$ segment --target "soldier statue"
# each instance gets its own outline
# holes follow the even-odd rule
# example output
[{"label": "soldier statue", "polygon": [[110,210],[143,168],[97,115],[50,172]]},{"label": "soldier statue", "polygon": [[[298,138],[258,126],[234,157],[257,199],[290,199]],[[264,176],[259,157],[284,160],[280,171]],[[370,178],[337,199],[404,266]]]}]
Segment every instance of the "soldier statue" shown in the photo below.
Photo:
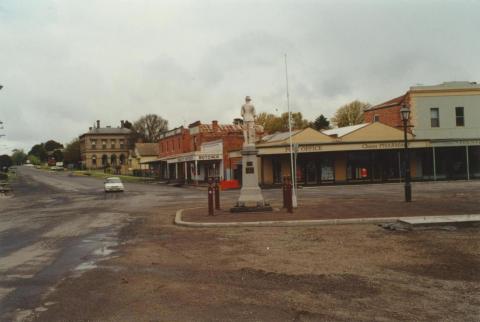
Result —
[{"label": "soldier statue", "polygon": [[250,103],[252,99],[247,95],[245,99],[246,103],[241,107],[241,114],[243,118],[244,124],[244,145],[254,145],[256,140],[255,113],[255,109],[254,105]]}]

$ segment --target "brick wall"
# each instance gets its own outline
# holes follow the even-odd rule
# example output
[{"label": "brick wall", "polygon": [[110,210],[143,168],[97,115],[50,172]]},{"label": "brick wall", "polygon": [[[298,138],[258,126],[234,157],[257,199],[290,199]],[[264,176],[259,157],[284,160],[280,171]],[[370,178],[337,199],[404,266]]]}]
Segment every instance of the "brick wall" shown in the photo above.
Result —
[{"label": "brick wall", "polygon": [[[377,104],[378,108],[372,107],[374,108],[370,110],[364,111],[364,121],[370,123],[375,122],[375,116],[377,117],[377,121],[390,126],[397,128],[402,128],[403,124],[401,119],[400,110],[405,103],[407,107],[410,106],[410,96],[408,92],[406,95],[397,98],[385,103],[378,105]],[[413,117],[410,115],[410,119]],[[410,125],[410,122],[407,123]]]},{"label": "brick wall", "polygon": [[364,113],[364,121],[370,123],[374,122],[374,117],[375,115],[379,118],[378,121],[379,122],[386,124],[393,127],[398,127],[402,126],[400,114],[400,105],[394,106],[366,111]]},{"label": "brick wall", "polygon": [[183,129],[181,133],[170,136],[159,140],[158,145],[159,143],[159,157],[163,157],[190,152],[192,151],[190,144],[191,137],[188,129]]}]

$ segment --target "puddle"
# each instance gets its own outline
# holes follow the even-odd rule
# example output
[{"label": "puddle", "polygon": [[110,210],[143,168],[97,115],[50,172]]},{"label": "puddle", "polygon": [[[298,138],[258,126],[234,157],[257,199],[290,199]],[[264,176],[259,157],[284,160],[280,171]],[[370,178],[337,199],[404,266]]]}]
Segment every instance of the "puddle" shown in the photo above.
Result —
[{"label": "puddle", "polygon": [[96,249],[93,253],[94,255],[99,256],[107,256],[113,253],[115,250],[111,248],[107,247],[103,247],[99,249]]},{"label": "puddle", "polygon": [[95,261],[89,261],[81,264],[74,268],[76,269],[73,270],[77,271],[81,271],[88,270],[92,269],[97,268]]},{"label": "puddle", "polygon": [[[8,293],[4,290],[5,295],[0,292],[2,299],[0,311],[0,321],[24,321],[32,315],[49,307],[40,303],[39,298],[43,295],[50,293],[54,289],[46,290],[45,285],[53,285],[57,283],[61,277],[65,277],[69,271],[72,278],[80,276],[87,271],[98,267],[98,262],[112,257],[118,243],[116,231],[109,227],[105,227],[96,233],[85,236],[85,238],[69,238],[64,242],[62,251],[56,254],[56,260],[54,261],[34,276],[25,274],[10,274],[8,281],[10,281],[14,278],[16,282],[27,279],[34,278],[36,283],[20,283],[15,289]],[[19,308],[19,299],[21,299],[21,308]]]}]

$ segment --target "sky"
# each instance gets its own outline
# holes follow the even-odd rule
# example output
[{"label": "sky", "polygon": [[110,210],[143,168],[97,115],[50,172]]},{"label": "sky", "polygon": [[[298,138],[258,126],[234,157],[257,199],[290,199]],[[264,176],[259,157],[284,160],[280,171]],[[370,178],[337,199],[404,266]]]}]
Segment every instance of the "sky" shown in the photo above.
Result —
[{"label": "sky", "polygon": [[480,42],[478,37],[480,9],[480,0],[436,1],[366,0],[360,1],[250,0],[193,0],[189,1],[131,0],[0,0],[0,86],[0,121],[4,122],[0,135],[0,154],[9,153],[15,148],[30,149],[32,145],[52,139],[66,143],[83,133],[98,119],[102,125],[118,126],[121,120],[133,121],[148,113],[156,113],[169,121],[170,128],[189,124],[195,121],[229,123],[239,115],[245,96],[250,95],[258,112],[281,113],[287,111],[285,65],[285,53],[287,60],[291,109],[311,120],[322,114],[330,118],[338,107],[356,99],[375,105],[405,93],[411,85],[436,84],[446,81],[480,81]]}]

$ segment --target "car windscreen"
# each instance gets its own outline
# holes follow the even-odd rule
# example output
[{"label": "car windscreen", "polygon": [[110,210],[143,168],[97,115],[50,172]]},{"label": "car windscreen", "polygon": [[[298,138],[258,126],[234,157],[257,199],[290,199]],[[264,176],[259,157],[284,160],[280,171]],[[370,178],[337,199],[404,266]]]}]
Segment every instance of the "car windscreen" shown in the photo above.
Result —
[{"label": "car windscreen", "polygon": [[121,180],[117,178],[110,178],[106,180],[106,183],[121,183]]}]

